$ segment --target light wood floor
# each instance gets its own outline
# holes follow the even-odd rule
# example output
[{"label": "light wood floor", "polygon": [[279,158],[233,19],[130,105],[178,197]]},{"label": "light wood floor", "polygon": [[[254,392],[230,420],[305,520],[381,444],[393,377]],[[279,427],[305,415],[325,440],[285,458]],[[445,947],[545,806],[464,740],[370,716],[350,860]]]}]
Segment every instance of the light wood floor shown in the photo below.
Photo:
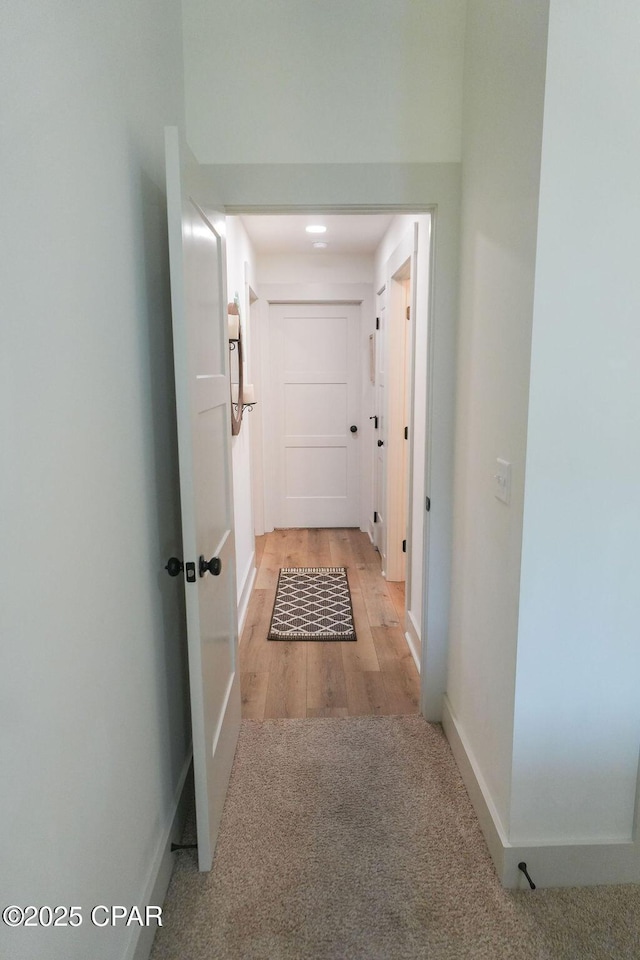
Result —
[{"label": "light wood floor", "polygon": [[[419,692],[418,673],[404,638],[404,584],[387,583],[381,575],[379,556],[365,534],[355,529],[281,529],[256,539],[258,572],[239,649],[243,717],[253,719],[418,714]],[[357,642],[267,641],[279,569],[283,566],[333,566],[347,566],[356,627]]]}]

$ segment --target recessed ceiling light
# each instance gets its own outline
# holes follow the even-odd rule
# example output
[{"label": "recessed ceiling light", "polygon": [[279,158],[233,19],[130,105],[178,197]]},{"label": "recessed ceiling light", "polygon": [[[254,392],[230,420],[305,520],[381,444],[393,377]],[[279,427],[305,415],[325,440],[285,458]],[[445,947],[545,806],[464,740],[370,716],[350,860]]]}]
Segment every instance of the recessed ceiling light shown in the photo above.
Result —
[{"label": "recessed ceiling light", "polygon": [[323,249],[328,247],[328,243],[324,241],[313,241],[312,246],[316,249]]},{"label": "recessed ceiling light", "polygon": [[305,228],[307,233],[316,234],[322,234],[326,232],[327,228],[323,225],[310,225]]}]

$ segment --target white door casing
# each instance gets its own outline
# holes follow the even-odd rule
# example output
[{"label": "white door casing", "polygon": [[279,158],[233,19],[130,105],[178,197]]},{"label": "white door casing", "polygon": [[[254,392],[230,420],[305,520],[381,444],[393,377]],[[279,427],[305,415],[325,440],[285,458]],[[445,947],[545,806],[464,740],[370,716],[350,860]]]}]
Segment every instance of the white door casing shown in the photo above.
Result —
[{"label": "white door casing", "polygon": [[386,574],[386,450],[385,446],[386,426],[386,393],[385,389],[386,375],[386,286],[377,293],[377,309],[375,343],[375,365],[374,410],[377,426],[373,434],[374,449],[373,453],[374,473],[374,512],[373,541],[381,556],[382,574]]},{"label": "white door casing", "polygon": [[359,396],[360,370],[359,340],[360,306],[353,304],[288,303],[270,305],[270,369],[274,410],[272,433],[275,457],[275,488],[272,494],[275,527],[358,527],[360,522],[359,499],[359,470],[361,433]]},{"label": "white door casing", "polygon": [[[238,640],[231,465],[230,402],[228,360],[225,250],[223,236],[214,228],[210,210],[206,215],[199,206],[197,162],[180,142],[177,128],[165,128],[168,223],[181,504],[185,586],[199,869],[210,870],[239,728],[241,711],[238,673],[236,663]],[[215,556],[221,563],[220,573],[214,576],[215,565],[199,569],[199,557],[209,563]]]},{"label": "white door casing", "polygon": [[386,485],[386,542],[387,548],[386,577],[392,581],[404,581],[406,577],[406,568],[403,544],[407,539],[407,514],[410,480],[407,461],[409,420],[407,391],[410,387],[407,375],[407,350],[411,346],[408,328],[407,309],[409,302],[406,295],[406,291],[410,261],[406,261],[398,273],[391,277],[388,284],[386,426],[387,466]]},{"label": "white door casing", "polygon": [[405,427],[413,430],[412,416],[407,417],[407,389],[413,395],[413,384],[408,382],[412,368],[411,362],[407,363],[407,350],[411,351],[411,324],[407,319],[406,279],[415,277],[416,230],[412,226],[388,259],[386,267],[387,280],[386,289],[386,338],[385,443],[386,448],[385,509],[386,576],[391,582],[405,579],[405,557],[402,547],[404,540],[409,540],[407,549],[411,550],[410,536],[407,529],[407,511],[412,498],[412,484],[407,462],[407,442],[405,438]]}]

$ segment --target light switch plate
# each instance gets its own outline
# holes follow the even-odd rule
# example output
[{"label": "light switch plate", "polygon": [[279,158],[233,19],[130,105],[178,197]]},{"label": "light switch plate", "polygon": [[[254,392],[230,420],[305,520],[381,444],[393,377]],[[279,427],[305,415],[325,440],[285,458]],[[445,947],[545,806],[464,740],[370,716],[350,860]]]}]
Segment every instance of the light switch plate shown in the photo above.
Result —
[{"label": "light switch plate", "polygon": [[508,505],[510,503],[511,487],[511,463],[497,457],[496,463],[497,467],[496,472],[493,476],[494,488],[494,496]]}]

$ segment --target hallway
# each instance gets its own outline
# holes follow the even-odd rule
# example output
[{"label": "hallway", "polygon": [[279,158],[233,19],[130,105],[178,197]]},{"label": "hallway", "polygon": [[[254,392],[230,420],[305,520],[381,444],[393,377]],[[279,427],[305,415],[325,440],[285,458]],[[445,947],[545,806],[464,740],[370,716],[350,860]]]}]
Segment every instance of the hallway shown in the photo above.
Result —
[{"label": "hallway", "polygon": [[[417,714],[419,707],[419,675],[403,635],[404,601],[404,583],[388,583],[381,575],[380,558],[366,534],[358,529],[284,529],[256,538],[257,576],[239,649],[241,677],[242,715],[244,719],[263,719]],[[343,566],[347,568],[357,636],[357,642],[271,642],[266,639],[274,601],[279,569],[284,566]]]}]

